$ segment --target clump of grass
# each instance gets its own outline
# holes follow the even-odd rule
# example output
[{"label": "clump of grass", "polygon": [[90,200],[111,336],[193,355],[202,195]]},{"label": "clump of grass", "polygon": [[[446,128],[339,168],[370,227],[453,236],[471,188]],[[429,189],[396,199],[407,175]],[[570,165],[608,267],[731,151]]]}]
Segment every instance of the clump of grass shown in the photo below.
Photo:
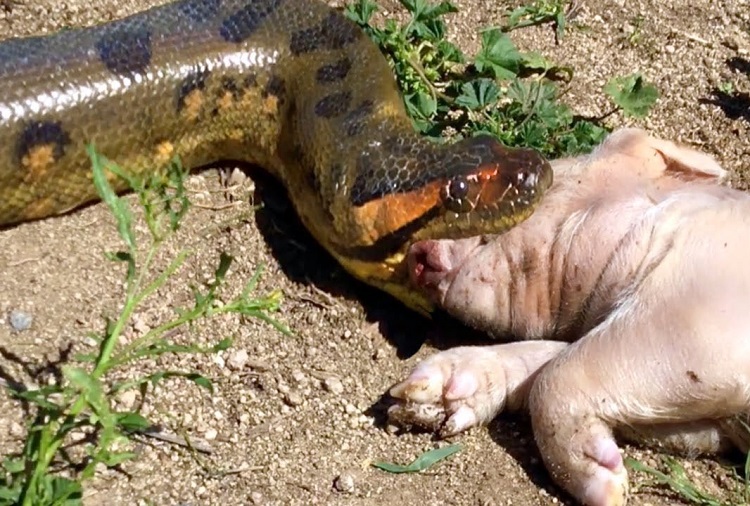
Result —
[{"label": "clump of grass", "polygon": [[[482,45],[476,56],[468,57],[456,46],[446,39],[445,15],[458,11],[448,0],[433,5],[425,0],[400,0],[411,16],[401,25],[389,18],[381,29],[369,23],[378,6],[370,0],[358,0],[346,7],[346,14],[361,26],[381,48],[391,64],[403,93],[406,107],[419,131],[432,138],[465,137],[485,133],[493,135],[509,146],[531,147],[552,158],[588,152],[602,141],[608,130],[601,122],[605,117],[617,112],[636,117],[643,117],[658,98],[658,91],[639,75],[616,76],[605,86],[604,91],[613,103],[613,110],[601,118],[583,118],[576,115],[560,100],[565,91],[561,86],[573,79],[573,69],[555,64],[538,53],[521,53],[503,29],[492,28],[481,31]],[[513,28],[538,23],[553,18],[559,28],[564,26],[565,2],[543,0],[512,12],[510,18]]]},{"label": "clump of grass", "polygon": [[[269,315],[280,307],[280,291],[258,297],[252,296],[261,270],[256,272],[239,297],[220,305],[220,290],[231,265],[232,257],[222,253],[211,283],[202,289],[194,288],[192,306],[178,310],[171,320],[164,322],[127,344],[122,344],[120,339],[136,309],[142,307],[181,267],[190,255],[190,250],[182,250],[162,272],[154,273],[153,261],[164,241],[177,231],[189,204],[183,184],[184,172],[175,160],[165,177],[154,177],[144,180],[131,177],[89,148],[96,188],[114,216],[124,249],[107,254],[112,261],[125,264],[126,286],[122,310],[115,321],[106,321],[102,331],[91,335],[98,343],[98,353],[78,356],[75,362],[62,365],[62,382],[36,388],[11,390],[12,395],[28,403],[34,412],[21,453],[4,458],[0,478],[0,505],[75,505],[81,503],[84,483],[93,476],[97,465],[115,466],[133,458],[134,454],[126,450],[128,437],[151,428],[151,423],[137,411],[117,411],[113,400],[118,393],[157,384],[167,378],[182,378],[211,393],[214,386],[209,378],[191,371],[162,370],[125,382],[116,382],[111,379],[114,373],[145,359],[153,359],[166,354],[197,353],[213,353],[229,348],[231,340],[225,339],[208,347],[176,344],[167,337],[176,329],[194,324],[198,320],[229,312],[264,320],[283,332],[289,332]],[[109,184],[107,173],[125,179],[138,196],[150,234],[150,242],[142,255],[134,231],[134,219],[127,202],[116,195]],[[63,456],[74,432],[89,435],[84,460],[62,473]]]},{"label": "clump of grass", "polygon": [[575,1],[563,0],[535,0],[530,3],[521,5],[509,13],[507,24],[503,27],[504,31],[547,23],[553,23],[555,27],[555,37],[558,44],[562,42],[567,23],[568,17],[579,9]]},{"label": "clump of grass", "polygon": [[741,477],[736,468],[732,468],[730,482],[733,486],[725,492],[724,497],[720,498],[703,490],[691,481],[682,465],[675,458],[668,456],[662,456],[661,459],[666,472],[651,467],[631,458],[626,459],[626,465],[634,470],[651,476],[653,480],[645,486],[667,486],[683,500],[688,503],[703,506],[733,506],[741,504],[750,504],[750,455],[747,455]]}]

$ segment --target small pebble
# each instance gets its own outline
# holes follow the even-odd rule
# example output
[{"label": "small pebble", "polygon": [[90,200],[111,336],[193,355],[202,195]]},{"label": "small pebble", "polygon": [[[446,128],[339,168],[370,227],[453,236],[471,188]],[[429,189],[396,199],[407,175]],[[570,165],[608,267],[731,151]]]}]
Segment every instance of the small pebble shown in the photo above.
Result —
[{"label": "small pebble", "polygon": [[255,505],[259,505],[263,504],[263,495],[259,492],[255,491],[250,494],[250,497],[251,503]]},{"label": "small pebble", "polygon": [[336,394],[341,394],[344,390],[343,382],[342,384],[341,380],[335,377],[327,377],[323,382],[323,386],[326,391]]},{"label": "small pebble", "polygon": [[134,390],[128,390],[119,394],[118,399],[120,406],[126,411],[132,410],[134,406],[137,399],[138,393]]},{"label": "small pebble", "polygon": [[207,429],[204,435],[204,439],[208,441],[210,441],[215,440],[218,435],[218,431],[217,430],[213,428],[208,428],[210,429]]},{"label": "small pebble", "polygon": [[292,372],[292,377],[297,383],[302,384],[306,383],[307,381],[307,377],[303,371],[299,370],[296,370]]},{"label": "small pebble", "polygon": [[13,437],[20,437],[24,435],[25,433],[24,429],[19,423],[15,422],[11,422],[8,430],[9,434]]},{"label": "small pebble", "polygon": [[31,326],[33,319],[31,315],[25,312],[18,310],[12,310],[9,315],[9,320],[11,325],[13,329],[19,332],[27,330]]},{"label": "small pebble", "polygon": [[355,482],[353,474],[350,472],[345,472],[335,478],[334,483],[334,488],[338,491],[346,493],[352,493],[355,488]]},{"label": "small pebble", "polygon": [[379,361],[385,359],[388,355],[388,351],[384,348],[380,347],[375,350],[375,351],[372,357],[375,361]]},{"label": "small pebble", "polygon": [[227,360],[226,363],[229,368],[236,371],[243,369],[249,360],[249,356],[247,350],[241,349],[232,353]]},{"label": "small pebble", "polygon": [[292,391],[284,395],[284,400],[288,405],[293,407],[298,406],[302,404],[304,400],[302,396],[298,392]]}]

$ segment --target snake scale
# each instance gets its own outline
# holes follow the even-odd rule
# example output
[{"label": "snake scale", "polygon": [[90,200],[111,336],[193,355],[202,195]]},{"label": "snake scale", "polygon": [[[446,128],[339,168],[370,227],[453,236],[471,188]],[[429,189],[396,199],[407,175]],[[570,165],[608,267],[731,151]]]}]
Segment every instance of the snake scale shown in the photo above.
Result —
[{"label": "snake scale", "polygon": [[[9,39],[0,43],[0,228],[63,213],[97,199],[85,146],[91,142],[101,154],[134,174],[150,174],[163,169],[175,155],[189,169],[222,160],[246,161],[263,167],[282,182],[301,221],[317,240],[354,276],[390,293],[414,309],[428,313],[430,304],[410,287],[404,257],[409,244],[417,240],[503,232],[529,216],[553,178],[548,162],[532,149],[508,149],[490,136],[480,136],[441,146],[415,134],[387,61],[363,31],[338,11],[317,0],[181,0],[98,26],[72,29],[45,36]],[[122,182],[112,181],[119,191],[126,190]]]}]

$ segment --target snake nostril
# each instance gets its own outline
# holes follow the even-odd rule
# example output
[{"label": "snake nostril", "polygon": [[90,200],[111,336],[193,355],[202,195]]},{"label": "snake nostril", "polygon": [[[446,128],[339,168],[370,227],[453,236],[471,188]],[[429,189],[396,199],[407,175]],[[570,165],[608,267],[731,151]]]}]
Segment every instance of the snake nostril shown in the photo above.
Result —
[{"label": "snake nostril", "polygon": [[517,173],[517,183],[518,187],[523,187],[527,188],[532,187],[532,188],[536,185],[537,177],[536,173],[526,170],[524,170]]}]

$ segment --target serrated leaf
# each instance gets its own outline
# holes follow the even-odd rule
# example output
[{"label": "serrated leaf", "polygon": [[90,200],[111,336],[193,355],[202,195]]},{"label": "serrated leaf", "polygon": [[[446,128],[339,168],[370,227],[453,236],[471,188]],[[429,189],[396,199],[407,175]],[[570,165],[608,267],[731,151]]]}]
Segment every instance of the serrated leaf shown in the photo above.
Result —
[{"label": "serrated leaf", "polygon": [[478,71],[482,73],[490,73],[497,79],[505,80],[514,78],[517,74],[520,66],[523,61],[523,57],[509,37],[504,33],[498,29],[492,29],[482,32],[482,48],[476,56],[474,64]]},{"label": "serrated leaf", "polygon": [[345,10],[345,15],[361,26],[367,25],[371,17],[378,9],[378,5],[370,0],[357,0],[356,2],[347,4]]},{"label": "serrated leaf", "polygon": [[71,385],[82,393],[86,401],[91,407],[97,415],[103,415],[109,412],[109,408],[106,404],[106,400],[104,397],[101,383],[87,372],[80,368],[69,366],[62,367],[64,377],[71,383]]},{"label": "serrated leaf", "polygon": [[409,473],[420,472],[428,469],[440,461],[445,459],[462,450],[463,446],[459,444],[454,444],[425,452],[412,462],[406,466],[390,463],[380,461],[374,462],[371,465],[382,470],[392,473]]},{"label": "serrated leaf", "polygon": [[87,152],[92,164],[93,181],[97,192],[110,209],[116,219],[118,231],[121,237],[131,251],[135,248],[135,237],[132,226],[132,217],[126,202],[117,196],[109,182],[104,172],[107,161],[97,153],[93,145],[89,144],[86,148]]},{"label": "serrated leaf", "polygon": [[486,78],[480,78],[462,85],[461,90],[461,94],[456,99],[456,104],[467,108],[471,110],[479,110],[495,103],[499,97],[500,91],[498,87],[493,80]]},{"label": "serrated leaf", "polygon": [[646,82],[640,74],[636,73],[628,76],[612,78],[604,87],[604,91],[618,107],[620,107],[625,115],[642,118],[646,116],[659,97],[659,93],[656,87]]},{"label": "serrated leaf", "polygon": [[423,119],[429,119],[434,115],[437,110],[437,102],[430,94],[420,91],[419,92],[406,95],[405,100],[408,108],[411,115]]}]

